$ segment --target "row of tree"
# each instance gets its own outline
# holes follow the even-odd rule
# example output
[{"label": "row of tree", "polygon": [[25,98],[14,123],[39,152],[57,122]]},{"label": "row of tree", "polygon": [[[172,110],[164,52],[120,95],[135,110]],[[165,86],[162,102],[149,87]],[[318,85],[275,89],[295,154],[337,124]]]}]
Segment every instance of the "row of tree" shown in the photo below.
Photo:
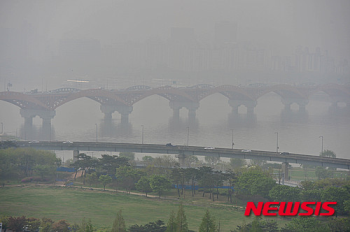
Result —
[{"label": "row of tree", "polygon": [[47,151],[37,150],[30,148],[9,148],[5,149],[0,149],[0,175],[1,179],[6,179],[27,177],[36,174],[42,176],[54,173],[57,167],[61,165],[61,160],[56,158],[55,154],[51,152]]}]

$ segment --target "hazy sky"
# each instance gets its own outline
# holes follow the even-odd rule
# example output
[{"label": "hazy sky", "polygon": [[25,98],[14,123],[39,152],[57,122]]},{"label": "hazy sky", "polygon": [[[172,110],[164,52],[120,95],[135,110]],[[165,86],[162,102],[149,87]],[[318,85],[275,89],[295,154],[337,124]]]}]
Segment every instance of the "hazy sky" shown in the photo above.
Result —
[{"label": "hazy sky", "polygon": [[278,0],[221,0],[217,1],[199,0],[127,0],[123,1],[109,0],[68,0],[54,1],[34,0],[30,1],[2,0],[0,4],[0,28],[19,28],[26,22],[30,24],[32,32],[41,44],[51,43],[57,45],[61,39],[80,39],[84,38],[100,40],[103,45],[129,40],[142,41],[149,38],[159,37],[164,40],[170,37],[170,27],[193,27],[198,40],[202,42],[211,42],[213,37],[215,23],[222,21],[236,22],[238,26],[238,40],[258,42],[274,46],[277,52],[281,50],[294,50],[297,45],[308,46],[312,49],[319,46],[325,50],[327,49],[335,56],[345,56],[350,53],[350,32],[349,28],[350,16],[350,0],[300,0],[296,1]]}]

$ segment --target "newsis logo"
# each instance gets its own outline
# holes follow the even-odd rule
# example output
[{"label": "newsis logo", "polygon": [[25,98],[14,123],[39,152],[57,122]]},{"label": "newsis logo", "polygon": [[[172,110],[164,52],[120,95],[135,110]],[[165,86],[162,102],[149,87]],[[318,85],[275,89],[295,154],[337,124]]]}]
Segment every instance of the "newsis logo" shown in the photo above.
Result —
[{"label": "newsis logo", "polygon": [[[334,215],[335,211],[330,205],[336,205],[337,202],[282,202],[258,202],[258,206],[255,206],[254,202],[248,202],[244,215],[246,216],[250,216],[252,211],[257,217],[262,215],[267,216],[297,216],[295,215],[302,216],[313,216],[311,215],[320,216],[330,216]],[[301,210],[305,212],[299,212],[301,208]],[[321,213],[321,209],[323,210]]]}]

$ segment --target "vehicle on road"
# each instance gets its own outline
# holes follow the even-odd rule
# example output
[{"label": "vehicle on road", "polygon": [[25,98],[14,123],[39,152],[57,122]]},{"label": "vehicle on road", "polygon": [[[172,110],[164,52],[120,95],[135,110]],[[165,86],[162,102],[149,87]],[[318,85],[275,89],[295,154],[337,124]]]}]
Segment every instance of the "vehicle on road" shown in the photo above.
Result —
[{"label": "vehicle on road", "polygon": [[241,150],[241,152],[246,152],[244,153],[251,152],[251,150],[246,149],[242,149],[244,150]]},{"label": "vehicle on road", "polygon": [[204,149],[208,150],[215,149],[215,147],[205,147]]},{"label": "vehicle on road", "polygon": [[166,146],[169,147],[173,147],[175,146],[170,143],[167,143]]},{"label": "vehicle on road", "polygon": [[281,152],[280,155],[289,155],[291,153],[287,152]]}]

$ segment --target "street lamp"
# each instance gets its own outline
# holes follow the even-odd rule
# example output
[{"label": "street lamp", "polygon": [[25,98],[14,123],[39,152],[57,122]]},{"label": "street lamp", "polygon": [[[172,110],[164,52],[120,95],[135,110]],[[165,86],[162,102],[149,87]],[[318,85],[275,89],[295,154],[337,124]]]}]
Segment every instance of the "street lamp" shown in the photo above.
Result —
[{"label": "street lamp", "polygon": [[98,136],[97,123],[95,123],[96,129],[96,142],[98,142]]},{"label": "street lamp", "polygon": [[143,139],[144,133],[144,125],[141,125],[142,129],[141,138],[142,136],[142,143],[143,145],[144,137]]},{"label": "street lamp", "polygon": [[321,143],[321,155],[323,152],[323,136],[319,136],[319,139],[320,137],[322,142]]},{"label": "street lamp", "polygon": [[189,127],[187,127],[187,147],[189,144]]},{"label": "street lamp", "polygon": [[278,153],[279,148],[278,141],[278,132],[275,132],[276,135],[277,133],[277,139],[276,152]]},{"label": "street lamp", "polygon": [[231,142],[232,146],[232,150],[234,145],[233,138],[233,129],[231,129],[232,133],[232,140]]}]

